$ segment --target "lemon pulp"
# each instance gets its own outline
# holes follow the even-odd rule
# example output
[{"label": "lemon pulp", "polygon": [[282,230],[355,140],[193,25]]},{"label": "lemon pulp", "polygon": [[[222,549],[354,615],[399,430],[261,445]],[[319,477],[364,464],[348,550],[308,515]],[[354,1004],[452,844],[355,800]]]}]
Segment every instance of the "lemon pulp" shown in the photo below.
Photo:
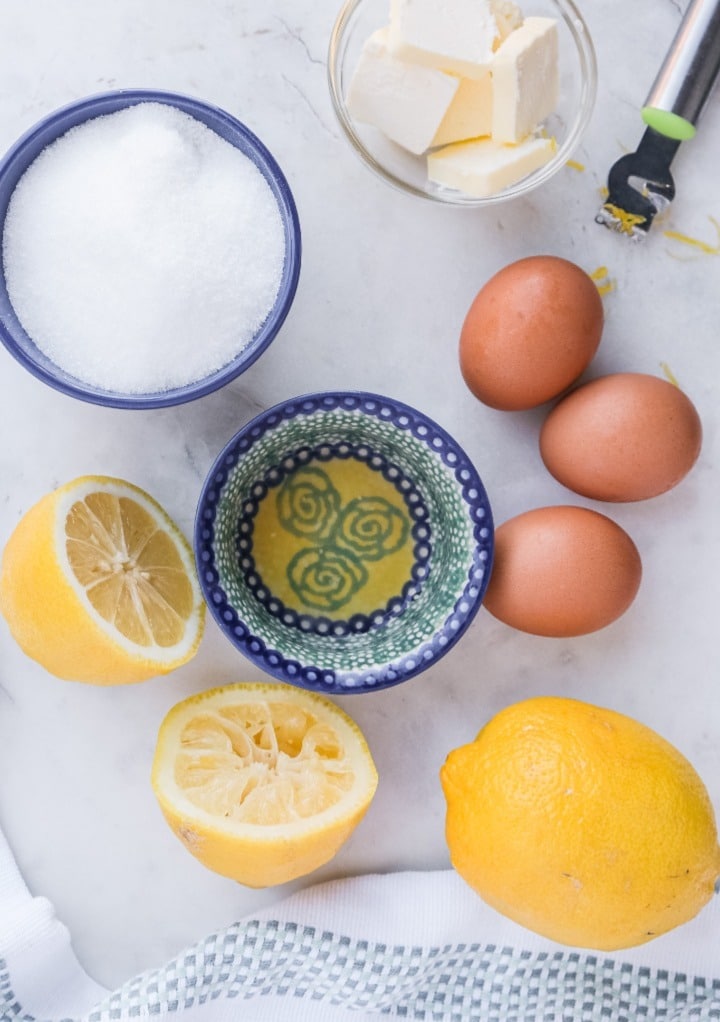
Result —
[{"label": "lemon pulp", "polygon": [[248,886],[267,887],[305,875],[331,859],[356,827],[373,799],[378,776],[366,741],[356,724],[331,701],[315,693],[280,683],[234,684],[200,693],[174,706],[160,727],[152,772],[153,789],[167,822],[186,848],[208,868]]},{"label": "lemon pulp", "polygon": [[303,708],[290,703],[275,702],[240,703],[200,713],[183,728],[175,769],[175,782],[193,803],[211,814],[238,821],[261,825],[283,824],[312,816],[336,804],[345,792],[351,790],[355,777],[337,731]]},{"label": "lemon pulp", "polygon": [[130,641],[142,646],[157,645],[168,648],[181,641],[194,606],[193,588],[179,553],[176,542],[154,517],[135,500],[109,492],[96,491],[75,502],[68,512],[65,524],[67,558],[74,575],[97,613]]},{"label": "lemon pulp", "polygon": [[59,678],[99,684],[135,683],[180,667],[196,653],[203,631],[205,610],[189,546],[180,531],[158,503],[138,487],[123,480],[99,475],[77,478],[46,495],[24,514],[7,542],[0,567],[0,607],[14,637],[25,653]]}]

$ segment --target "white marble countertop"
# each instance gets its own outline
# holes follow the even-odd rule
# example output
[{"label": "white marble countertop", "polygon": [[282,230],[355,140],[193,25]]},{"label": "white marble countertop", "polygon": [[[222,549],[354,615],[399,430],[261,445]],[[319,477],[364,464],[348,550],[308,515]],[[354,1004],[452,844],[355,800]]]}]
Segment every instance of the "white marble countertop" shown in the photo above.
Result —
[{"label": "white marble countertop", "polygon": [[[256,131],[279,160],[296,195],[304,236],[303,270],[294,307],[277,340],[249,371],[223,390],[190,405],[144,413],[102,409],[61,396],[34,379],[0,349],[0,544],[31,504],[53,487],[83,473],[118,474],[149,490],[189,532],[202,479],[221,446],[252,414],[280,400],[312,390],[354,388],[386,393],[428,412],[464,445],[484,479],[498,523],[526,509],[552,503],[580,503],[609,513],[633,536],[644,561],[644,578],[638,598],[625,616],[602,632],[565,642],[513,632],[482,610],[459,646],[422,676],[383,692],[339,700],[365,730],[382,780],[365,821],[332,863],[301,883],[360,872],[448,867],[438,771],[449,749],[468,740],[501,706],[533,694],[573,695],[634,715],[676,744],[696,765],[720,810],[720,702],[716,693],[720,478],[718,299],[720,259],[666,238],[667,228],[719,244],[711,216],[720,219],[720,93],[710,104],[696,139],[682,147],[674,166],[679,191],[668,220],[638,247],[592,223],[608,168],[623,150],[635,148],[642,131],[638,111],[681,15],[679,0],[583,0],[597,50],[601,77],[596,112],[577,158],[587,170],[565,169],[532,198],[484,212],[441,208],[396,193],[370,175],[340,136],[327,95],[325,56],[337,0],[115,0],[114,4],[78,0],[4,0],[0,6],[0,151],[43,114],[73,99],[115,87],[156,87],[194,94],[224,107]],[[169,957],[181,947],[288,892],[286,888],[254,893],[208,872],[186,853],[163,821],[150,789],[149,771],[158,725],[171,705],[191,693],[216,684],[262,677],[209,622],[197,659],[174,675],[135,686],[105,690],[59,681],[25,658],[0,622],[0,821],[32,891],[49,897],[70,929],[79,958],[97,980],[111,986]],[[470,395],[460,377],[456,354],[459,329],[470,301],[487,278],[507,262],[535,252],[569,257],[589,271],[605,264],[617,286],[605,299],[607,327],[589,377],[621,369],[661,374],[665,362],[701,412],[705,443],[699,463],[680,487],[652,501],[609,508],[576,498],[548,476],[538,456],[537,435],[544,410],[513,414],[487,410]]]}]

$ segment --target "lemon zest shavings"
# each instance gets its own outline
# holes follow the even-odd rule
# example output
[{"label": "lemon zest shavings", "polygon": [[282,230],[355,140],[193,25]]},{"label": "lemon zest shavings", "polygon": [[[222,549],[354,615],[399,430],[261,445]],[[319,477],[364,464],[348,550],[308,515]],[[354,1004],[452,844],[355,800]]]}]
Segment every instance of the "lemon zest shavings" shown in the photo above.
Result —
[{"label": "lemon zest shavings", "polygon": [[570,159],[566,161],[566,166],[579,172],[583,172],[587,169],[585,165],[577,161]]},{"label": "lemon zest shavings", "polygon": [[606,202],[604,207],[608,213],[618,221],[618,230],[622,233],[629,235],[634,234],[634,227],[642,224],[646,222],[647,217],[637,214],[632,214],[611,203]]},{"label": "lemon zest shavings", "polygon": [[665,237],[689,246],[697,250],[702,253],[710,255],[720,255],[720,224],[714,217],[710,216],[708,218],[715,229],[717,236],[718,242],[715,246],[708,243],[680,232],[672,230],[666,230],[663,232]]},{"label": "lemon zest shavings", "polygon": [[676,231],[670,230],[665,230],[664,235],[671,240],[675,240],[693,247],[704,253],[716,255],[720,254],[720,246],[712,246],[706,243]]},{"label": "lemon zest shavings", "polygon": [[599,295],[603,297],[616,289],[616,282],[609,277],[609,269],[605,266],[601,266],[588,275],[595,282]]},{"label": "lemon zest shavings", "polygon": [[660,366],[665,376],[670,383],[675,387],[679,388],[679,383],[677,379],[667,363],[665,362],[660,362]]}]

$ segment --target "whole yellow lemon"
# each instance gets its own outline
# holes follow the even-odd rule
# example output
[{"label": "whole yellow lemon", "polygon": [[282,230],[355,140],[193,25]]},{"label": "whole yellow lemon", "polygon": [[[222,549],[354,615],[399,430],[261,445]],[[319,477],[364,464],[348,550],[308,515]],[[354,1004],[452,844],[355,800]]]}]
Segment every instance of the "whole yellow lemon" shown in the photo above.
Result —
[{"label": "whole yellow lemon", "polygon": [[706,788],[689,762],[669,743],[647,727],[624,715],[568,698],[540,697],[516,703],[497,714],[471,743],[451,751],[440,773],[447,804],[446,837],[454,868],[487,903],[512,920],[544,936],[564,944],[601,950],[614,950],[639,945],[692,919],[712,896],[720,871],[720,850],[714,813]]}]

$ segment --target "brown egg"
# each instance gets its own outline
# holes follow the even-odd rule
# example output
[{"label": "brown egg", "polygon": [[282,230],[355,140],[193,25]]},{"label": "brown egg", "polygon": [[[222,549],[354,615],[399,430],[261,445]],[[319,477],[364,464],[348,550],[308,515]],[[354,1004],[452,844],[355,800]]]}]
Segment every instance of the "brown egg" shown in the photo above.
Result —
[{"label": "brown egg", "polygon": [[560,401],[547,417],[540,434],[540,450],[545,465],[555,478],[570,489],[589,498],[617,502],[643,500],[667,491],[683,479],[698,458],[702,440],[701,422],[693,404],[679,388],[656,376],[633,373],[622,373],[603,377],[582,386]]},{"label": "brown egg", "polygon": [[485,404],[501,410],[519,410],[534,407],[555,397],[574,382],[593,358],[600,340],[604,321],[603,307],[597,288],[588,275],[572,262],[554,256],[534,256],[509,264],[489,280],[477,295],[467,314],[461,333],[459,353],[461,372],[470,390]]},{"label": "brown egg", "polygon": [[555,637],[578,636],[598,630],[620,617],[632,602],[639,588],[642,570],[640,556],[632,540],[622,528],[606,516],[592,510],[570,506],[550,506],[529,511],[503,523],[496,531],[494,563],[484,601],[487,611],[508,625],[531,634]]}]

